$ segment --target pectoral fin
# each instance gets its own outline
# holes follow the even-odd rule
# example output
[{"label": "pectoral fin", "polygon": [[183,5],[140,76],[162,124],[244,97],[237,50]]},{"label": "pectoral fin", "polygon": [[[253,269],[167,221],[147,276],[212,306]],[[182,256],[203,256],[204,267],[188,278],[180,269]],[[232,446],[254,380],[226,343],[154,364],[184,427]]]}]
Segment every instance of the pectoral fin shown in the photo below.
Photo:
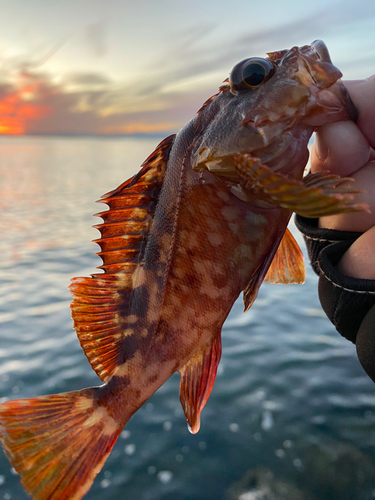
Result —
[{"label": "pectoral fin", "polygon": [[204,407],[207,401],[212,389],[221,355],[221,339],[219,333],[213,340],[204,346],[179,370],[181,378],[180,383],[180,400],[189,426],[189,430],[194,434],[198,432],[200,427],[200,414]]},{"label": "pectoral fin", "polygon": [[248,311],[254,302],[258,294],[258,291],[267,274],[267,272],[274,258],[276,250],[278,246],[280,241],[280,237],[277,237],[271,242],[269,250],[266,253],[262,262],[259,266],[253,273],[246,287],[243,291],[244,312]]},{"label": "pectoral fin", "polygon": [[263,280],[273,284],[282,284],[303,283],[305,279],[305,271],[303,254],[294,238],[287,228],[281,240],[276,239],[271,243],[270,248],[260,266],[254,272],[246,287],[243,291],[244,313],[251,307],[257,296],[258,292]]},{"label": "pectoral fin", "polygon": [[290,284],[302,284],[305,280],[305,270],[303,254],[298,244],[289,230],[287,228],[281,241],[277,251],[272,261],[264,280],[269,283]]},{"label": "pectoral fin", "polygon": [[241,179],[241,184],[244,189],[258,193],[261,199],[271,204],[291,210],[302,216],[314,218],[346,212],[365,211],[369,212],[368,204],[356,202],[353,195],[362,191],[351,190],[349,184],[352,179],[339,177],[331,174],[327,171],[323,171],[307,176],[301,181],[290,179],[284,175],[276,172],[261,163],[259,159],[247,154],[239,154],[234,157],[236,169]]}]

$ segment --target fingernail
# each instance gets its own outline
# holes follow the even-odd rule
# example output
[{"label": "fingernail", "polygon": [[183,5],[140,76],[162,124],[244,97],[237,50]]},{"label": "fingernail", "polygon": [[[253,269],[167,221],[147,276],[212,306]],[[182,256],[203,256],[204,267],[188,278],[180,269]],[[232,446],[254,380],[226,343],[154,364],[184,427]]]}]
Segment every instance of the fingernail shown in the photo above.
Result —
[{"label": "fingernail", "polygon": [[315,144],[314,142],[315,153],[318,159],[321,163],[324,163],[328,157],[329,149],[324,139],[321,134],[318,133],[316,136]]}]

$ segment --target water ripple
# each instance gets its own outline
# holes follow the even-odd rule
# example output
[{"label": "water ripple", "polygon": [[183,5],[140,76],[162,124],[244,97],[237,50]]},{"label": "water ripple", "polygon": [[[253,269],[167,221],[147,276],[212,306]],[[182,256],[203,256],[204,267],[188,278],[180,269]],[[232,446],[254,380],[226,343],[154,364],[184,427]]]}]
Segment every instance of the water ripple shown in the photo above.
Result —
[{"label": "water ripple", "polygon": [[[87,500],[121,500],[125,497],[138,500],[228,500],[232,487],[248,477],[259,483],[272,471],[271,488],[281,479],[304,493],[306,499],[359,498],[366,500],[375,483],[375,392],[373,383],[365,376],[357,360],[353,346],[338,335],[322,313],[317,296],[317,279],[309,269],[305,286],[262,285],[257,301],[248,313],[243,313],[242,296],[235,304],[223,328],[223,355],[212,394],[202,414],[202,426],[198,436],[189,434],[179,401],[179,376],[175,375],[163,385],[129,422],[93,487],[87,495]],[[69,308],[70,294],[67,288],[72,276],[88,276],[99,263],[97,246],[89,242],[98,235],[90,226],[97,222],[91,214],[98,211],[95,200],[134,173],[157,141],[32,138],[0,138],[0,225],[2,258],[0,264],[0,400],[73,390],[101,383],[83,354],[73,331]],[[5,457],[0,455],[0,498],[27,500],[25,494]]]}]

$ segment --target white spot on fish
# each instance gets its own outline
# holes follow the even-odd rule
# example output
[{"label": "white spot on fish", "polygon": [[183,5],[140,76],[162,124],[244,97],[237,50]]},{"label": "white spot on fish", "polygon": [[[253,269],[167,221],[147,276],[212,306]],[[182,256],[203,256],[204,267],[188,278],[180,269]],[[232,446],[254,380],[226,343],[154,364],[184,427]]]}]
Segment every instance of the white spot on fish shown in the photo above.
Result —
[{"label": "white spot on fish", "polygon": [[238,223],[230,223],[228,224],[230,231],[231,229],[232,234],[236,234],[239,233],[240,229],[240,227]]},{"label": "white spot on fish", "polygon": [[76,401],[75,405],[75,409],[76,407],[77,411],[82,412],[89,409],[93,407],[93,401],[91,398],[81,397]]},{"label": "white spot on fish", "polygon": [[208,233],[207,236],[208,241],[214,246],[217,246],[223,243],[223,239],[221,235],[218,233]]},{"label": "white spot on fish", "polygon": [[250,245],[242,244],[241,244],[236,247],[235,252],[234,258],[235,258],[237,262],[243,262],[244,260],[251,259],[253,252],[253,251]]},{"label": "white spot on fish", "polygon": [[211,271],[212,263],[210,260],[195,260],[193,264],[193,266],[197,272],[201,275],[205,275],[210,269]]},{"label": "white spot on fish", "polygon": [[[108,413],[104,407],[96,407],[90,416],[82,425],[85,427],[91,427],[96,426],[100,423],[102,423],[102,427],[98,434],[107,435],[111,435],[115,434],[118,430],[119,425],[117,423]],[[82,405],[84,406],[88,404],[88,398],[83,398],[87,401],[82,401]],[[92,407],[92,401],[91,404]]]},{"label": "white spot on fish", "polygon": [[245,215],[246,220],[249,224],[258,226],[261,225],[266,225],[268,222],[266,218],[266,217],[259,213],[255,213],[249,210]]},{"label": "white spot on fish", "polygon": [[184,268],[180,266],[181,267],[176,267],[173,269],[173,273],[176,278],[180,278],[180,279],[184,277],[185,275],[185,270]]},{"label": "white spot on fish", "polygon": [[[114,375],[121,377],[128,375],[130,367],[129,362],[124,362],[124,363],[117,367],[114,372]],[[133,370],[135,366],[143,362],[143,358],[139,350],[138,350],[136,351],[135,351],[134,355],[131,359],[131,366]]]},{"label": "white spot on fish", "polygon": [[136,288],[143,285],[146,281],[146,272],[143,267],[144,266],[138,265],[135,269],[131,276],[132,282],[132,288]]},{"label": "white spot on fish", "polygon": [[125,320],[128,324],[133,324],[137,322],[138,321],[138,317],[135,315],[130,315],[126,317]]}]

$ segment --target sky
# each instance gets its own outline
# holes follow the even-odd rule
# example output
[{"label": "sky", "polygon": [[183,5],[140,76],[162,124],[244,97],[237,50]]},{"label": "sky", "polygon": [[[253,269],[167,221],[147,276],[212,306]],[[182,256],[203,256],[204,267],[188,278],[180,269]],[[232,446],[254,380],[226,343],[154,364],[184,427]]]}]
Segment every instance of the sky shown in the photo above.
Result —
[{"label": "sky", "polygon": [[323,39],[329,48],[333,62],[348,79],[364,78],[375,73],[375,0],[317,0],[313,2],[302,0],[238,0],[234,1],[212,0],[55,0],[0,0],[0,134],[81,134],[98,135],[175,132],[191,118],[205,100],[215,93],[234,65],[241,60],[253,56],[264,57],[266,52],[307,44],[318,38]]}]

